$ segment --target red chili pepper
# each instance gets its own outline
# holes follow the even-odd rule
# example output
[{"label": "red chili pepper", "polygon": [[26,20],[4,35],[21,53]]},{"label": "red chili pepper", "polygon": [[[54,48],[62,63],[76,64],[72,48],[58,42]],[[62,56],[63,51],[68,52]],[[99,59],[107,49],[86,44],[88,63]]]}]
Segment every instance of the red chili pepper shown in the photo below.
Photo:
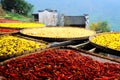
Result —
[{"label": "red chili pepper", "polygon": [[19,32],[19,30],[15,29],[10,29],[4,28],[0,28],[0,32],[7,32],[5,33],[10,32]]},{"label": "red chili pepper", "polygon": [[0,19],[0,23],[3,23],[10,22],[8,23],[13,22],[22,22],[18,20],[14,20],[6,19]]},{"label": "red chili pepper", "polygon": [[96,61],[89,57],[81,55],[81,52],[75,51],[76,50],[64,49],[51,49],[35,54],[31,54],[31,55],[19,58],[16,59],[6,63],[6,64],[0,66],[0,76],[3,76],[7,78],[5,79],[15,80],[19,79],[20,80],[34,80],[32,79],[39,80],[49,79],[52,80],[88,80],[103,80],[101,79],[107,80],[105,79],[114,80],[114,79],[119,80],[120,78],[120,64],[104,63],[103,63]]}]

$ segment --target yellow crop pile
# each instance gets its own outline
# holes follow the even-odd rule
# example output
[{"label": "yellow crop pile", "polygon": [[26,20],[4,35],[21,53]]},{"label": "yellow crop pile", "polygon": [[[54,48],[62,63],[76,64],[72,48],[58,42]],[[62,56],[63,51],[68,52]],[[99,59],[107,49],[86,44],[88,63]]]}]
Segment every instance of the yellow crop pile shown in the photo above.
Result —
[{"label": "yellow crop pile", "polygon": [[46,45],[47,44],[43,43],[40,44],[36,42],[29,40],[25,40],[27,39],[20,38],[13,36],[12,36],[6,35],[8,36],[0,36],[0,56],[10,55],[20,53],[26,51],[35,49],[40,48],[44,48]]},{"label": "yellow crop pile", "polygon": [[100,34],[92,39],[91,41],[99,45],[113,49],[118,50],[120,51],[120,33],[103,33],[101,34]]},{"label": "yellow crop pile", "polygon": [[45,27],[45,25],[44,24],[36,23],[25,23],[19,22],[21,23],[0,23],[0,27],[15,28],[34,28],[41,27]]},{"label": "yellow crop pile", "polygon": [[47,27],[43,28],[39,28],[35,29],[36,28],[32,29],[25,29],[21,31],[21,33],[33,36],[43,37],[58,38],[74,38],[78,37],[76,38],[81,37],[85,37],[90,36],[95,34],[95,32],[93,31],[81,28],[69,27]]}]

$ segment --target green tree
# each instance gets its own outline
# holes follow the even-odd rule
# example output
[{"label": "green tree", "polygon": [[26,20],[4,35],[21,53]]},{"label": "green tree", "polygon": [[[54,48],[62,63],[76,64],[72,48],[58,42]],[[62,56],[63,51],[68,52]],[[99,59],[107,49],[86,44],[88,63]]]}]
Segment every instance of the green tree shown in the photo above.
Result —
[{"label": "green tree", "polygon": [[96,23],[91,23],[90,26],[91,31],[92,30],[104,32],[110,32],[110,28],[109,24],[105,21],[99,21]]},{"label": "green tree", "polygon": [[7,10],[8,11],[13,11],[19,14],[26,15],[32,14],[31,13],[33,9],[33,5],[29,3],[28,3],[24,0],[11,0],[13,1],[9,0],[1,0],[1,2],[3,9]]}]

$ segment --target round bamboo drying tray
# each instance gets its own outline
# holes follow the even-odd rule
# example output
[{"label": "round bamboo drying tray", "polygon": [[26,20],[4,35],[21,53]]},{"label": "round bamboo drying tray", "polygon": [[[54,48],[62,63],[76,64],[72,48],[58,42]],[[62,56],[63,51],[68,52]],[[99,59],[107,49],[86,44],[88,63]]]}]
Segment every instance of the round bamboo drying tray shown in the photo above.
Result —
[{"label": "round bamboo drying tray", "polygon": [[[115,55],[120,56],[120,51],[118,50],[117,50],[107,47],[100,45],[92,41],[92,39],[99,35],[103,34],[105,33],[100,33],[89,37],[89,40],[91,44],[97,48],[101,49],[102,50],[110,53]],[[120,32],[104,32],[106,33],[113,34],[114,33],[115,34],[120,33]]]},{"label": "round bamboo drying tray", "polygon": [[[33,37],[34,38],[41,39],[49,41],[60,41],[75,40],[82,40],[90,38],[88,37],[97,33],[94,31],[89,30],[82,28],[68,27],[45,27],[43,28],[39,28],[35,29],[37,28],[30,29],[26,29],[20,30],[20,33],[26,36]],[[92,34],[87,34],[87,31],[90,33],[91,31],[91,33]],[[38,34],[42,34],[42,36],[40,35],[36,35]],[[45,33],[45,31],[47,32],[49,33]],[[78,29],[80,31],[77,31]],[[81,29],[82,32],[80,32]],[[62,31],[63,28],[63,33]],[[26,32],[29,31],[31,32]],[[68,37],[66,36],[69,35]],[[58,33],[57,31],[58,29]],[[76,31],[74,31],[75,29]],[[76,32],[76,36],[75,34]],[[65,33],[67,34],[64,34]],[[45,36],[46,35],[48,36]]]},{"label": "round bamboo drying tray", "polygon": [[7,55],[0,56],[0,62],[11,58],[23,55],[27,54],[38,51],[45,49],[50,47],[50,44],[47,42],[42,40],[38,40],[26,37],[19,36],[15,35],[17,36],[11,34],[7,34],[5,35],[1,35],[4,36],[8,36],[8,35],[17,37],[23,39],[25,39],[31,41],[37,42],[38,44],[42,44],[41,43],[46,45],[44,47],[36,48],[37,49],[23,51],[15,54]]}]

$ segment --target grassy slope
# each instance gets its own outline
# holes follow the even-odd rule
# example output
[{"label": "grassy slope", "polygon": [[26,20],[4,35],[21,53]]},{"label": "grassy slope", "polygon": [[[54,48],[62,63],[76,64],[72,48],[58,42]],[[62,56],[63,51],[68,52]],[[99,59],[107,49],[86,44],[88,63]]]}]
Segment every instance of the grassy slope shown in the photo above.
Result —
[{"label": "grassy slope", "polygon": [[26,22],[31,22],[32,20],[32,18],[31,17],[27,17],[16,13],[7,12],[6,10],[6,14],[5,18],[14,20],[18,20]]}]

